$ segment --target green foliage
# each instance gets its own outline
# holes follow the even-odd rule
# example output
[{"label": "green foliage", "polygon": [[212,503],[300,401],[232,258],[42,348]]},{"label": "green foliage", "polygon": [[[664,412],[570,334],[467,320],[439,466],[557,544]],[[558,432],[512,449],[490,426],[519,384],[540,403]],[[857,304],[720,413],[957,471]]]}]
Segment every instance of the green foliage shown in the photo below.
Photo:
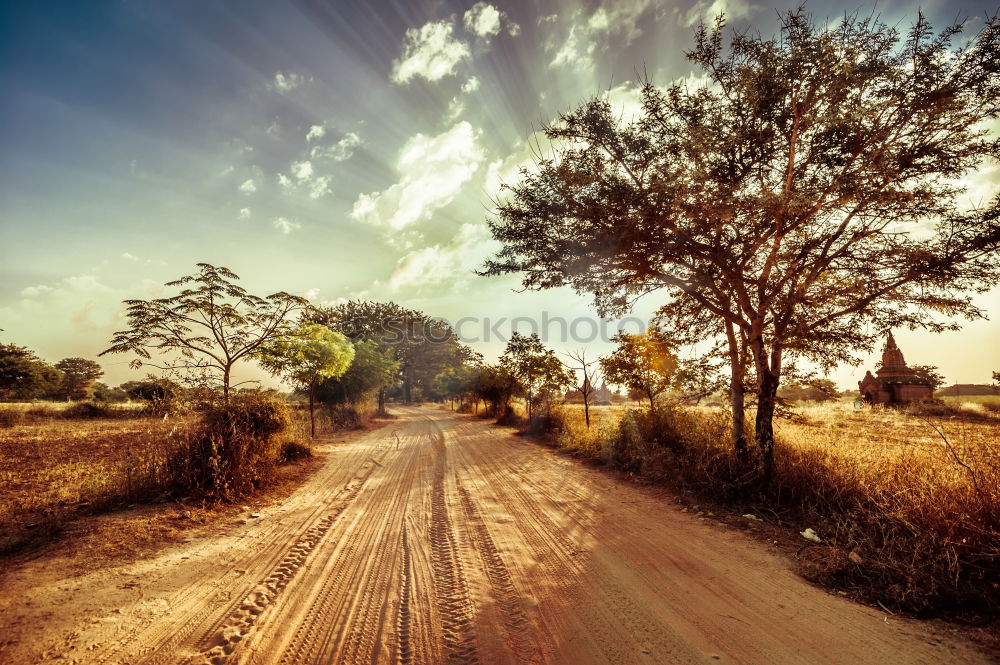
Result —
[{"label": "green foliage", "polygon": [[281,377],[299,388],[307,388],[327,379],[339,377],[346,372],[354,357],[355,351],[351,343],[345,336],[322,325],[313,323],[304,323],[283,337],[277,338],[262,346],[257,355],[260,364],[274,375]]},{"label": "green foliage", "polygon": [[317,388],[317,397],[320,401],[330,405],[339,404],[356,404],[369,397],[393,382],[398,371],[398,362],[380,350],[379,344],[374,340],[358,339],[353,342],[354,354],[353,362],[341,376],[322,382]]},{"label": "green foliage", "polygon": [[185,389],[175,382],[165,378],[149,375],[145,381],[131,381],[123,383],[120,387],[131,400],[146,402],[151,413],[164,414],[180,410],[186,398]]},{"label": "green foliage", "polygon": [[553,351],[545,348],[536,332],[527,337],[515,331],[508,342],[504,353],[499,360],[498,367],[515,380],[518,387],[525,396],[528,404],[528,417],[531,418],[535,404],[539,399],[562,390],[573,383],[573,378]]},{"label": "green foliage", "polygon": [[52,366],[39,359],[34,352],[26,348],[12,344],[0,344],[0,399],[29,399],[55,393],[58,389],[62,379],[62,374]]},{"label": "green foliage", "polygon": [[519,389],[519,383],[506,367],[495,365],[483,365],[476,368],[472,377],[472,391],[475,396],[489,404],[489,413],[495,416],[503,416],[509,408],[511,398]]},{"label": "green foliage", "polygon": [[[221,386],[225,400],[229,398],[232,369],[234,365],[255,355],[263,345],[288,334],[292,330],[291,314],[307,306],[306,299],[283,292],[261,297],[250,294],[234,282],[240,278],[227,268],[198,263],[199,272],[167,283],[167,287],[181,287],[180,294],[151,300],[125,300],[129,328],[115,333],[109,348],[100,354],[134,353],[137,357],[130,363],[134,369],[147,364],[193,384]],[[152,361],[153,353],[161,354],[158,364]]]},{"label": "green foliage", "polygon": [[64,358],[55,364],[55,368],[61,372],[63,376],[59,391],[60,395],[68,399],[86,399],[93,394],[94,382],[104,374],[103,370],[99,364],[91,360],[78,357]]},{"label": "green foliage", "polygon": [[609,355],[599,360],[606,379],[614,384],[623,385],[633,391],[642,393],[648,400],[652,409],[656,397],[668,390],[678,367],[678,360],[665,336],[657,330],[651,328],[644,334],[630,334],[621,332],[614,338],[618,347]]},{"label": "green foliage", "polygon": [[460,343],[449,324],[418,311],[405,308],[392,302],[350,301],[332,308],[323,308],[309,314],[310,320],[321,323],[341,332],[353,340],[364,339],[376,342],[381,352],[397,363],[397,378],[402,388],[403,401],[413,400],[415,389],[430,395],[435,377],[446,368],[459,366],[474,353]]}]

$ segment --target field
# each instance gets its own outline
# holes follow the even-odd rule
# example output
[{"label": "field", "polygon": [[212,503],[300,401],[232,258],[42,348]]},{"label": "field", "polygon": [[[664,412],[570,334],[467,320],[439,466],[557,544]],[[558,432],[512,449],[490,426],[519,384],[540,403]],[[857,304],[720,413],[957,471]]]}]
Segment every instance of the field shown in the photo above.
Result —
[{"label": "field", "polygon": [[45,418],[24,424],[0,428],[0,552],[46,537],[75,515],[132,503],[144,498],[143,474],[160,464],[188,432],[194,420],[188,417],[167,419],[148,418],[80,419]]},{"label": "field", "polygon": [[806,572],[818,580],[886,605],[918,614],[996,613],[1000,552],[1000,398],[985,397],[903,409],[855,408],[852,402],[806,403],[797,406],[800,419],[776,421],[777,443],[773,475],[761,479],[748,474],[728,449],[728,415],[719,408],[700,407],[671,409],[652,415],[615,406],[592,409],[592,428],[584,428],[582,405],[563,405],[564,431],[556,437],[562,447],[656,482],[664,482],[708,500],[730,505],[738,513],[757,513],[797,531],[811,527],[821,536],[821,545],[803,556],[817,559]]}]

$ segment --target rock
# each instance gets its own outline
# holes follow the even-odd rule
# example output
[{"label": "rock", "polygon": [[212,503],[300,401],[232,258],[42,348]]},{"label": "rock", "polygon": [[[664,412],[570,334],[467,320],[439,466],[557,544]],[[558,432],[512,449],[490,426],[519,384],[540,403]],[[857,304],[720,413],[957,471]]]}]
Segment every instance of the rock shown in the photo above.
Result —
[{"label": "rock", "polygon": [[748,513],[741,516],[749,520],[756,521],[760,522],[762,519],[752,514]]}]

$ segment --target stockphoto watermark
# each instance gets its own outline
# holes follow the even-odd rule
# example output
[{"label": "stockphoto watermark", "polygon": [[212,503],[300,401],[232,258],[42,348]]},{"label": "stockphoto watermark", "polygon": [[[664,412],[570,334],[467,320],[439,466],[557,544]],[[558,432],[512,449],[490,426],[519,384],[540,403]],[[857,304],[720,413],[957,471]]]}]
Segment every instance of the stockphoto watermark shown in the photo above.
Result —
[{"label": "stockphoto watermark", "polygon": [[590,316],[564,317],[542,312],[540,316],[494,317],[465,316],[453,321],[442,317],[428,318],[414,318],[402,317],[385,319],[373,327],[370,321],[348,319],[335,322],[331,327],[351,337],[377,336],[383,343],[394,344],[417,342],[443,343],[457,339],[464,344],[497,342],[506,343],[515,332],[525,335],[537,334],[542,342],[555,344],[609,342],[619,333],[638,334],[646,331],[650,322],[638,316],[628,316],[618,319],[606,319]]}]

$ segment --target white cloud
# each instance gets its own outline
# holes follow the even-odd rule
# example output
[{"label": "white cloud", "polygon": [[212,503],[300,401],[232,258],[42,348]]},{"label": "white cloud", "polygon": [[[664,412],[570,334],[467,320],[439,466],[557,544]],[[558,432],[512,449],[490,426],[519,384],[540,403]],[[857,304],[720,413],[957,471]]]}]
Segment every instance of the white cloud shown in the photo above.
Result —
[{"label": "white cloud", "polygon": [[241,208],[238,215],[239,219],[248,219],[251,215],[251,208]]},{"label": "white cloud", "polygon": [[303,76],[293,72],[285,73],[279,71],[274,74],[273,84],[275,88],[282,92],[287,92],[293,90],[301,85],[306,80]]},{"label": "white cloud", "polygon": [[136,262],[140,260],[139,258],[132,254],[128,252],[123,252],[125,253],[122,253],[121,257],[129,261]]},{"label": "white cloud", "polygon": [[684,25],[690,27],[702,21],[711,22],[720,14],[724,14],[727,20],[731,21],[747,17],[754,8],[745,0],[700,0],[684,14]]},{"label": "white cloud", "polygon": [[281,187],[286,190],[293,188],[294,184],[290,178],[286,175],[282,173],[277,173],[277,179]]},{"label": "white cloud", "polygon": [[533,171],[539,156],[546,157],[550,156],[551,143],[542,131],[538,131],[516,145],[509,155],[502,159],[491,162],[487,167],[483,184],[483,189],[490,203],[503,198],[503,185],[513,186],[520,180],[522,169]]},{"label": "white cloud", "polygon": [[501,25],[501,12],[491,5],[485,2],[480,1],[473,5],[464,15],[464,22],[466,30],[480,37],[489,37],[497,35],[500,31]]},{"label": "white cloud", "polygon": [[282,233],[287,235],[293,231],[301,228],[301,224],[290,220],[284,217],[278,217],[273,220],[273,226],[282,232]]},{"label": "white cloud", "polygon": [[455,237],[448,244],[436,244],[413,251],[399,259],[388,280],[389,287],[394,291],[438,285],[444,283],[454,287],[464,282],[488,255],[492,254],[499,246],[492,238],[488,228],[483,224],[466,223],[462,225]]},{"label": "white cloud", "polygon": [[463,84],[461,88],[462,92],[468,94],[474,92],[478,90],[480,86],[480,81],[476,76],[472,76]]},{"label": "white cloud", "polygon": [[465,103],[458,97],[453,97],[449,103],[449,105],[445,115],[445,122],[452,122],[458,118],[465,110]]},{"label": "white cloud", "polygon": [[403,53],[400,59],[394,61],[391,77],[395,83],[406,83],[415,77],[420,77],[433,82],[453,74],[458,63],[470,56],[469,46],[453,37],[453,25],[450,21],[428,22],[419,29],[408,29],[405,36]]},{"label": "white cloud", "polygon": [[313,199],[318,199],[330,193],[330,183],[332,179],[330,176],[319,176],[312,181],[309,187],[309,196]]},{"label": "white cloud", "polygon": [[[627,46],[642,34],[642,24],[647,12],[664,10],[667,6],[666,0],[604,0],[589,17],[584,17],[579,11],[573,14],[568,24],[568,33],[558,31],[559,23],[555,15],[539,18],[539,25],[549,26],[550,34],[545,43],[545,51],[555,54],[549,66],[555,67],[562,66],[588,71],[594,68],[594,55],[599,47],[606,51],[612,44],[616,47]],[[740,3],[745,0],[733,0]],[[725,0],[714,0],[721,3]]]},{"label": "white cloud", "polygon": [[21,290],[20,295],[26,298],[33,298],[53,291],[53,287],[45,285],[28,286]]},{"label": "white cloud", "polygon": [[309,180],[313,174],[313,167],[310,161],[306,160],[307,161],[296,162],[292,164],[290,168],[293,175],[300,181]]},{"label": "white cloud", "polygon": [[308,131],[306,135],[306,140],[311,141],[314,139],[320,139],[324,137],[326,133],[325,125],[319,124],[321,125],[312,125]]},{"label": "white cloud", "polygon": [[356,148],[363,144],[359,135],[354,132],[347,132],[336,144],[329,146],[314,146],[310,152],[311,159],[330,159],[337,162],[348,160],[353,155]]},{"label": "white cloud", "polygon": [[239,191],[248,194],[256,192],[257,188],[253,179],[247,179],[238,187]]},{"label": "white cloud", "polygon": [[479,142],[480,132],[463,120],[438,136],[415,135],[408,140],[398,156],[397,169],[403,177],[385,191],[359,195],[351,212],[352,218],[398,231],[429,218],[435,211],[451,203],[464,184],[471,179],[485,159],[485,153]]}]

